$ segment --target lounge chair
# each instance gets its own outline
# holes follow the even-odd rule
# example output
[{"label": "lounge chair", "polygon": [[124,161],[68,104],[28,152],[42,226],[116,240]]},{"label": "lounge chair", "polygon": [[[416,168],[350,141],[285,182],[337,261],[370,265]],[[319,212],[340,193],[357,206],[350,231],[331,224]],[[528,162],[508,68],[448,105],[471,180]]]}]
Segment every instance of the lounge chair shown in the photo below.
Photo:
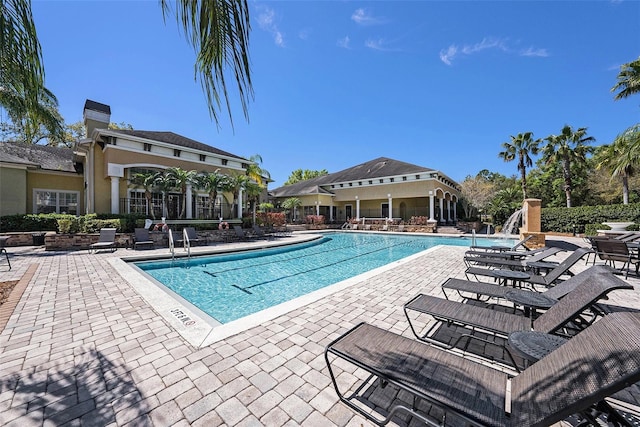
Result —
[{"label": "lounge chair", "polygon": [[134,233],[134,250],[136,250],[140,247],[150,247],[152,250],[154,247],[154,241],[150,239],[149,231],[144,228],[135,228]]},{"label": "lounge chair", "polygon": [[520,259],[507,259],[499,257],[475,256],[465,256],[464,261],[467,266],[476,265],[497,267],[498,268],[507,268],[521,270],[528,270],[529,268],[528,264],[541,261],[562,251],[562,249],[555,247],[551,247],[527,257]]},{"label": "lounge chair", "polygon": [[236,239],[243,241],[249,240],[252,238],[247,234],[246,234],[242,228],[238,225],[234,225],[233,227],[235,234]]},{"label": "lounge chair", "polygon": [[575,289],[578,284],[586,282],[603,281],[611,280],[619,283],[619,279],[615,278],[612,267],[601,265],[595,265],[556,285],[541,293],[523,289],[514,289],[509,287],[493,284],[481,282],[477,282],[452,278],[447,279],[441,286],[443,293],[446,299],[450,299],[446,291],[454,291],[461,297],[465,299],[472,299],[480,301],[489,301],[490,299],[507,300],[512,301],[522,295],[521,301],[528,298],[533,301],[537,299],[538,305],[534,308],[548,308],[560,299]]},{"label": "lounge chair", "polygon": [[550,249],[551,248],[546,247],[525,251],[513,251],[511,250],[495,251],[469,250],[465,252],[465,257],[477,256],[478,257],[488,257],[502,259],[524,259],[541,253]]},{"label": "lounge chair", "polygon": [[252,228],[253,232],[254,235],[259,239],[269,239],[273,237],[273,233],[268,233],[261,227],[256,224],[254,224]]},{"label": "lounge chair", "polygon": [[[633,286],[616,276],[611,275],[605,280],[586,280],[578,283],[574,289],[535,319],[520,315],[422,294],[416,296],[404,305],[404,311],[413,333],[419,339],[449,349],[456,348],[464,339],[468,345],[472,340],[484,340],[471,333],[480,330],[491,335],[506,338],[512,332],[529,330],[569,337],[593,323],[596,318],[603,314],[596,304],[610,292],[617,289],[633,289]],[[447,328],[460,325],[465,333],[457,337],[452,344],[438,338],[445,335],[433,335],[441,328]],[[425,325],[418,327],[415,321],[421,313],[436,319],[431,326]],[[508,355],[505,361],[519,369],[508,347],[504,347]],[[409,313],[418,313],[413,320]],[[587,318],[587,310],[591,312]]]},{"label": "lounge chair", "polygon": [[[521,280],[532,285],[542,285],[547,287],[551,286],[564,275],[572,275],[569,269],[573,266],[585,255],[593,251],[589,248],[578,248],[573,252],[559,264],[545,275],[532,274],[526,279]],[[470,267],[465,270],[465,274],[468,279],[470,275],[475,277],[480,276],[492,277],[497,280],[501,277],[497,270],[493,269],[477,267]]]},{"label": "lounge chair", "polygon": [[[340,400],[352,409],[378,425],[386,425],[396,414],[407,413],[431,426],[448,425],[503,426],[548,426],[577,414],[580,420],[599,425],[594,418],[601,414],[619,422],[623,419],[604,399],[640,380],[640,313],[616,313],[608,316],[590,327],[514,377],[490,367],[457,356],[448,352],[364,323],[358,325],[329,344],[325,350],[325,358],[332,382]],[[338,385],[344,385],[335,369],[337,365],[348,372],[347,377],[367,380],[350,382],[353,386],[342,391]],[[384,403],[384,414],[379,416],[362,402],[370,393],[377,396],[376,407]],[[387,396],[399,388],[398,399],[382,401],[380,388],[391,387]],[[424,414],[432,409],[438,418],[435,422]],[[369,376],[359,375],[352,367],[366,371]],[[398,401],[405,395],[410,402]],[[594,407],[601,412],[594,415]]]},{"label": "lounge chair", "polygon": [[625,278],[627,278],[631,264],[635,264],[635,272],[637,276],[640,266],[640,258],[637,253],[630,252],[626,242],[614,239],[609,239],[605,240],[596,240],[597,253],[598,257],[615,268],[615,262],[623,262],[623,265],[620,271],[625,270]]},{"label": "lounge chair", "polygon": [[[183,230],[182,238],[175,241],[178,246],[184,246],[188,238],[189,246],[193,246],[195,244],[200,244],[207,241],[199,238],[196,231],[194,227],[185,227]],[[186,233],[187,239],[183,238]]]},{"label": "lounge chair", "polygon": [[115,242],[116,232],[116,228],[102,228],[99,235],[98,242],[90,245],[89,252],[93,251],[95,254],[98,250],[102,250],[109,249],[112,253],[117,249]]},{"label": "lounge chair", "polygon": [[534,236],[530,235],[516,243],[516,244],[510,247],[508,246],[480,246],[474,245],[470,246],[470,250],[476,250],[496,252],[505,251],[505,250],[510,251],[515,251],[519,249],[519,248],[523,248],[527,251],[531,250],[524,244],[528,241]]}]

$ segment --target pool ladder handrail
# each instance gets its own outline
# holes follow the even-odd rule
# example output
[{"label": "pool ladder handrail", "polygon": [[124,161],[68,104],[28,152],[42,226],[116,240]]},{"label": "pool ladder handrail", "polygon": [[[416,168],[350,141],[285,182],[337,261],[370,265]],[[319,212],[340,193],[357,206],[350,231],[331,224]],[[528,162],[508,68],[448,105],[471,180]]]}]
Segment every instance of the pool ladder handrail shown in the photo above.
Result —
[{"label": "pool ladder handrail", "polygon": [[172,256],[172,260],[174,259],[175,255],[175,249],[173,237],[171,228],[170,230],[169,228],[168,233],[169,249]]},{"label": "pool ladder handrail", "polygon": [[183,231],[183,239],[184,249],[188,254],[188,258],[190,258],[190,242],[186,228],[184,228]]}]

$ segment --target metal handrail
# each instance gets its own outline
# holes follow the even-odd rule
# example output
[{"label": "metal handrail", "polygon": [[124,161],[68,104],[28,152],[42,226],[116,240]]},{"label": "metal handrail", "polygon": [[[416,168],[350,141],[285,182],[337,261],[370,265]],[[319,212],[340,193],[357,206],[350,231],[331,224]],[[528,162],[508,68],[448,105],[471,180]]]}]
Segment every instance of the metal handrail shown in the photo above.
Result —
[{"label": "metal handrail", "polygon": [[190,242],[186,228],[183,228],[183,241],[184,249],[188,254],[189,259],[190,257]]},{"label": "metal handrail", "polygon": [[168,232],[169,248],[170,252],[172,255],[172,260],[174,259],[175,253],[175,249],[173,237],[171,228],[170,230],[169,228]]}]

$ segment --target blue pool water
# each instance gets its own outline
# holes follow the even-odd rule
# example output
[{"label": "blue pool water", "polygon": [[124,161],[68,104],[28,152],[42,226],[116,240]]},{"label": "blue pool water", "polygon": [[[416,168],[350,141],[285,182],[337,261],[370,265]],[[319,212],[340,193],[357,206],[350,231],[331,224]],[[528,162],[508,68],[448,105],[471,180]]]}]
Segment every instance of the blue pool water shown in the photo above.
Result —
[{"label": "blue pool water", "polygon": [[[470,239],[455,237],[440,237],[369,233],[326,233],[321,239],[293,246],[171,261],[137,262],[136,266],[221,323],[226,323],[368,271],[438,245],[470,246]],[[493,241],[479,239],[476,244],[497,244]]]}]

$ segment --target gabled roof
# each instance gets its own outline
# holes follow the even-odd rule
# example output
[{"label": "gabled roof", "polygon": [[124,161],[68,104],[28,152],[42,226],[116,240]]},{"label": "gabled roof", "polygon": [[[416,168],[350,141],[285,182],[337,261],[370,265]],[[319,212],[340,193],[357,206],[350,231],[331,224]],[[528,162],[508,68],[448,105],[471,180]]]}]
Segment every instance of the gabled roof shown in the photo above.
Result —
[{"label": "gabled roof", "polygon": [[248,162],[251,162],[244,158],[219,149],[172,132],[164,131],[125,130],[119,130],[111,129],[105,130],[101,129],[100,132],[105,132],[126,136],[130,136],[149,140],[150,142],[157,141],[178,146],[212,153],[217,155],[234,158]]},{"label": "gabled roof", "polygon": [[319,187],[325,186],[335,183],[363,180],[368,180],[376,178],[432,172],[432,169],[384,157],[380,157],[344,170],[308,180],[298,182],[294,184],[280,187],[270,191],[273,197],[290,197],[308,194],[329,194],[331,193]]},{"label": "gabled roof", "polygon": [[77,172],[73,158],[73,150],[66,147],[57,147],[32,144],[23,144],[12,142],[0,142],[0,162],[7,163],[20,164],[47,170],[67,172]]}]

